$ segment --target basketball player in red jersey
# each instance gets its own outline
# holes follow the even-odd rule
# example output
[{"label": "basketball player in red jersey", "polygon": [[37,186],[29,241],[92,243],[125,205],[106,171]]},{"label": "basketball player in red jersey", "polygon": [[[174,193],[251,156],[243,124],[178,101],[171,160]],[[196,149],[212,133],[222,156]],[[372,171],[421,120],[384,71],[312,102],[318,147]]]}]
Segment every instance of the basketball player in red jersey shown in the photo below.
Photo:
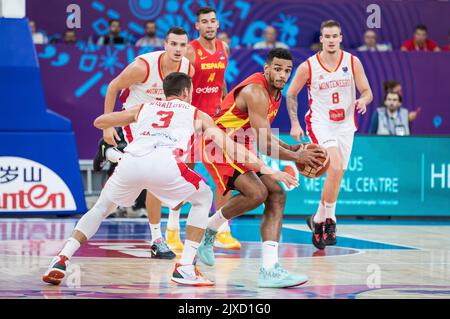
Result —
[{"label": "basketball player in red jersey", "polygon": [[[366,113],[366,107],[373,99],[372,92],[363,67],[359,59],[351,54],[340,49],[342,38],[341,28],[338,22],[331,20],[322,23],[320,40],[324,50],[309,58],[298,67],[296,74],[287,92],[287,105],[291,122],[291,136],[299,141],[299,136],[305,137],[297,116],[297,97],[302,88],[307,84],[309,97],[309,109],[305,118],[308,135],[313,142],[326,148],[330,157],[330,166],[327,172],[317,213],[306,220],[313,233],[312,242],[316,248],[323,249],[328,245],[336,245],[336,221],[335,210],[341,182],[349,161],[353,143],[354,133],[357,129],[356,112],[362,114]],[[360,92],[360,97],[356,100],[356,89]]]},{"label": "basketball player in red jersey", "polygon": [[[197,12],[197,20],[195,26],[199,33],[199,37],[191,42],[188,48],[186,56],[195,68],[195,73],[193,77],[194,90],[192,104],[212,117],[219,111],[221,102],[223,97],[226,93],[225,73],[228,61],[229,51],[228,45],[217,38],[217,31],[219,27],[216,12],[213,8],[207,7],[202,7]],[[182,249],[182,244],[179,234],[179,211],[170,211],[166,237],[168,245],[173,249]],[[216,247],[228,249],[240,249],[240,242],[232,236],[228,222],[220,228],[215,241]],[[215,196],[215,207],[220,208],[231,198],[231,193],[224,197],[220,191],[216,191]],[[196,158],[200,159],[197,153],[201,153],[201,144],[193,149],[197,151]],[[194,160],[191,155],[191,160]]]},{"label": "basketball player in red jersey", "polygon": [[[284,270],[278,261],[278,243],[280,239],[283,216],[286,198],[286,191],[276,182],[272,182],[265,176],[229,159],[223,152],[212,153],[209,141],[205,141],[204,163],[206,168],[213,178],[219,191],[226,193],[233,189],[240,192],[228,201],[210,218],[207,229],[197,252],[200,261],[207,265],[212,266],[215,262],[213,248],[214,239],[220,226],[229,220],[255,208],[264,203],[265,207],[260,229],[262,240],[262,265],[260,269],[258,287],[282,288],[300,285],[307,281],[307,277],[303,275],[293,275]],[[263,73],[255,73],[239,84],[227,95],[222,103],[220,112],[213,117],[217,126],[226,132],[234,140],[239,142],[255,153],[254,145],[265,146],[258,150],[262,153],[278,159],[294,161],[315,167],[320,166],[320,160],[316,157],[325,156],[323,149],[303,150],[298,146],[290,146],[284,143],[274,136],[271,131],[271,124],[275,118],[281,102],[281,92],[289,78],[293,68],[292,57],[288,50],[278,48],[270,51],[267,58]]]},{"label": "basketball player in red jersey", "polygon": [[[144,103],[165,99],[163,88],[163,80],[167,75],[179,71],[193,77],[195,70],[185,56],[188,45],[188,37],[186,31],[179,27],[173,27],[166,34],[164,51],[156,51],[141,55],[130,64],[109,84],[105,98],[104,109],[104,114],[113,112],[118,93],[124,109]],[[160,223],[161,215],[161,202],[151,194],[147,193],[146,204],[152,239],[152,258],[171,259],[177,257],[167,246],[161,233]],[[101,163],[107,160],[116,164],[123,153],[116,149],[117,143],[120,139],[117,132],[114,128],[105,128],[103,132],[104,142],[99,143],[99,151],[94,162],[94,166],[101,170]],[[123,128],[128,144],[133,140],[134,124]]]}]

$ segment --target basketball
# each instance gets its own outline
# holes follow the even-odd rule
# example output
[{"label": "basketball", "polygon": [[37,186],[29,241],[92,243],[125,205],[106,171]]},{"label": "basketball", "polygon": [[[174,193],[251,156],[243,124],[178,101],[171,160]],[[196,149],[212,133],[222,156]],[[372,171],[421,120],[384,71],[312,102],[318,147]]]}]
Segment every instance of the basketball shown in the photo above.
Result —
[{"label": "basketball", "polygon": [[321,148],[325,151],[327,155],[326,158],[320,157],[319,158],[322,162],[322,166],[316,169],[299,163],[296,163],[296,166],[300,174],[301,174],[306,177],[311,178],[315,178],[319,177],[324,174],[327,170],[330,164],[330,158],[328,154],[325,149],[320,146],[316,144],[304,144],[303,146],[302,144],[302,149],[310,149]]}]

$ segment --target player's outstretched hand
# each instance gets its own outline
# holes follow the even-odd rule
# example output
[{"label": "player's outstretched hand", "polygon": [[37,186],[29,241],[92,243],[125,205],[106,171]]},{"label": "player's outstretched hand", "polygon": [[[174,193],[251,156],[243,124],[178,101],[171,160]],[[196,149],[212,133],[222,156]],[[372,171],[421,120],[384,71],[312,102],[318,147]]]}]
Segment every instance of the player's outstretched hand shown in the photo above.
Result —
[{"label": "player's outstretched hand", "polygon": [[298,187],[298,179],[288,173],[279,171],[276,171],[274,174],[270,175],[272,178],[278,181],[283,183],[290,189],[296,187]]},{"label": "player's outstretched hand", "polygon": [[118,141],[120,141],[120,138],[115,128],[113,127],[109,127],[111,128],[104,129],[103,132],[103,138],[106,143],[115,147],[117,147],[116,139]]},{"label": "player's outstretched hand", "polygon": [[355,107],[359,114],[363,114],[362,115],[366,113],[367,107],[366,109],[366,104],[363,100],[359,99],[354,102]]},{"label": "player's outstretched hand", "polygon": [[304,140],[304,132],[300,125],[294,124],[296,125],[292,125],[290,133],[291,137],[300,142],[300,135]]},{"label": "player's outstretched hand", "polygon": [[326,158],[327,155],[325,151],[321,148],[315,148],[313,149],[299,149],[297,152],[298,157],[296,162],[310,167],[317,168],[321,166],[322,162],[318,159],[319,157]]},{"label": "player's outstretched hand", "polygon": [[263,174],[269,176],[273,179],[275,180],[283,183],[290,189],[298,186],[298,180],[296,176],[293,176],[288,173],[279,171],[276,171],[272,169],[267,166],[265,166],[259,171]]}]

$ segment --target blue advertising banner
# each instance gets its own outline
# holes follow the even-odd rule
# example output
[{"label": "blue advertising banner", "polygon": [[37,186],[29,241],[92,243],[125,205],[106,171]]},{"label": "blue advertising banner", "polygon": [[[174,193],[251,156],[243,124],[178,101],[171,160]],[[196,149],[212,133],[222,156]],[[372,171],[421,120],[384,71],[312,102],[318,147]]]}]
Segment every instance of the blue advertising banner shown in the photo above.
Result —
[{"label": "blue advertising banner", "polygon": [[[336,211],[338,215],[365,216],[450,216],[450,138],[440,137],[396,137],[356,136],[349,165],[342,182]],[[325,175],[316,179],[307,178],[300,175],[300,186],[292,190],[287,190],[287,201],[285,211],[285,215],[309,215],[316,211],[320,198]],[[271,167],[285,170],[289,165],[298,174],[293,162],[273,160],[267,157],[262,157]],[[281,140],[289,144],[297,143],[288,135],[280,135]],[[260,207],[248,214],[261,214],[264,207]],[[197,165],[196,169],[207,177],[205,169]]]}]

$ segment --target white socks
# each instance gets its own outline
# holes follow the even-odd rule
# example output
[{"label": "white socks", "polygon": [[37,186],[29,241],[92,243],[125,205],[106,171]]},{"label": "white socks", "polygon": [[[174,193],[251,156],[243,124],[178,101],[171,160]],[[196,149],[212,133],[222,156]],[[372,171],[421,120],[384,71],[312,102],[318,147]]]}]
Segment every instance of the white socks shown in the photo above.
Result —
[{"label": "white socks", "polygon": [[316,223],[320,223],[325,222],[326,218],[326,212],[325,207],[320,200],[318,209],[315,215],[314,216],[313,221]]},{"label": "white socks", "polygon": [[208,224],[208,228],[209,228],[215,231],[218,231],[221,226],[225,223],[228,224],[227,221],[228,221],[223,215],[221,209],[219,209],[214,215],[209,218]]},{"label": "white socks", "polygon": [[168,220],[167,224],[167,228],[171,230],[179,230],[180,228],[179,218],[180,216],[180,209],[178,210],[174,210],[170,209],[169,212]]},{"label": "white socks", "polygon": [[149,223],[151,232],[151,235],[152,243],[156,240],[162,238],[161,227],[160,228],[160,223],[157,224],[153,224]]},{"label": "white socks", "polygon": [[118,150],[115,148],[110,147],[110,148],[107,149],[105,153],[105,156],[107,160],[113,163],[117,163],[119,159],[119,158],[123,156],[123,153]]},{"label": "white socks", "polygon": [[186,239],[184,243],[184,247],[181,258],[180,259],[179,264],[184,265],[192,265],[194,261],[197,252],[198,246],[199,248],[200,243],[199,243],[192,241]]},{"label": "white socks", "polygon": [[270,241],[264,241],[262,244],[262,260],[263,268],[267,269],[271,269],[278,261],[278,242]]},{"label": "white socks", "polygon": [[74,238],[72,237],[68,239],[64,247],[59,254],[59,256],[64,256],[70,259],[76,251],[80,248],[81,244]]},{"label": "white socks", "polygon": [[325,202],[322,205],[322,201],[320,201],[319,206],[317,212],[314,217],[314,222],[316,223],[320,223],[325,222],[326,219],[329,218],[336,222],[335,209],[336,211],[336,202],[332,203]]},{"label": "white socks", "polygon": [[336,221],[335,211],[336,207],[336,202],[332,203],[330,203],[324,202],[325,209],[326,213],[326,218],[331,218],[335,223]]},{"label": "white socks", "polygon": [[228,221],[224,223],[219,227],[218,231],[219,233],[224,232],[231,232],[230,227]]}]

